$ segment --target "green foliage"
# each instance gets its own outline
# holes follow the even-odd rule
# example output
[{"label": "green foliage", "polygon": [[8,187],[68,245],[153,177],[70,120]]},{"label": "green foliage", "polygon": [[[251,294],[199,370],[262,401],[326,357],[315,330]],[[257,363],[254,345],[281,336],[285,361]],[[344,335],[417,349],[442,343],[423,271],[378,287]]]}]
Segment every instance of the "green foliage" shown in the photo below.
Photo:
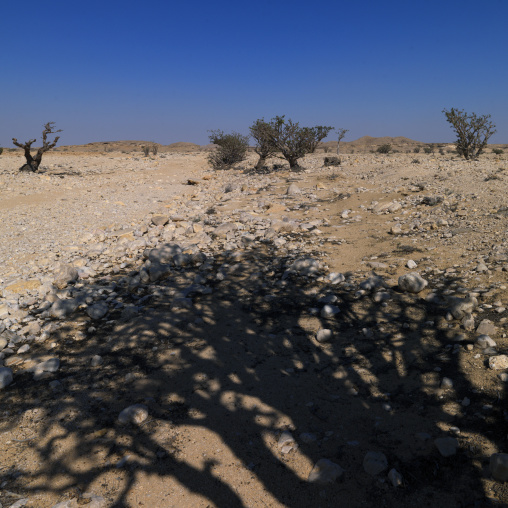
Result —
[{"label": "green foliage", "polygon": [[414,153],[419,153],[420,151],[420,147],[415,147],[413,150]]},{"label": "green foliage", "polygon": [[272,141],[272,126],[263,119],[257,119],[249,129],[251,136],[255,141],[256,143],[254,150],[259,155],[259,159],[256,165],[256,169],[260,169],[265,165],[266,159],[275,155],[277,150]]},{"label": "green foliage", "polygon": [[392,147],[391,144],[382,144],[384,145],[380,145],[377,149],[376,152],[382,154],[388,154],[391,150]]},{"label": "green foliage", "polygon": [[430,145],[428,145],[423,148],[424,152],[424,153],[429,154],[433,153],[433,151],[434,151],[432,146]]},{"label": "green foliage", "polygon": [[245,160],[248,148],[248,136],[244,136],[236,132],[230,134],[226,134],[220,130],[211,130],[209,137],[210,142],[218,146],[218,148],[211,153],[208,158],[208,161],[214,169],[229,169],[235,164],[244,160]]},{"label": "green foliage", "polygon": [[467,160],[478,158],[486,146],[489,138],[496,132],[495,126],[490,120],[491,115],[485,115],[479,116],[474,113],[468,114],[462,110],[452,109],[449,111],[443,108],[443,112],[457,135],[456,146],[457,153],[462,156]]},{"label": "green foliage", "polygon": [[499,155],[503,154],[505,152],[501,149],[497,148],[493,148],[492,151],[494,154]]},{"label": "green foliage", "polygon": [[318,126],[310,128],[308,127],[300,127],[299,122],[294,122],[290,119],[285,120],[285,116],[276,116],[269,123],[270,128],[267,130],[268,142],[277,152],[281,152],[283,157],[288,161],[292,170],[299,169],[298,160],[307,154],[315,151],[319,143],[326,137],[333,127]]},{"label": "green foliage", "polygon": [[145,157],[149,157],[148,156],[150,152],[150,147],[148,146],[142,146],[142,151]]}]

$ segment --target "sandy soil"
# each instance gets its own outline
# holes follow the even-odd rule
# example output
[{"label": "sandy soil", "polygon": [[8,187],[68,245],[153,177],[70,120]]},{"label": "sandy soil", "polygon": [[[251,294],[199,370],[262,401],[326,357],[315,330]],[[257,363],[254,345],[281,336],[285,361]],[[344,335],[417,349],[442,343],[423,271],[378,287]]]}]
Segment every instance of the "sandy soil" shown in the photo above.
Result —
[{"label": "sandy soil", "polygon": [[[0,392],[0,503],[7,507],[22,499],[30,507],[68,506],[255,507],[425,507],[508,506],[507,484],[493,479],[488,466],[492,453],[507,452],[505,370],[489,368],[490,359],[507,351],[508,202],[506,189],[508,162],[490,155],[471,163],[445,156],[415,154],[346,155],[338,168],[322,168],[323,154],[306,157],[302,174],[281,170],[258,175],[252,171],[253,157],[239,170],[212,173],[203,153],[169,154],[152,160],[130,159],[123,154],[96,155],[59,153],[48,155],[42,175],[17,175],[16,157],[1,158],[0,229],[4,302],[35,313],[38,303],[19,305],[32,294],[5,290],[15,281],[32,279],[51,272],[51,263],[86,259],[83,236],[98,229],[112,235],[144,226],[155,229],[149,217],[166,213],[174,224],[187,223],[178,244],[190,246],[202,229],[214,239],[200,250],[208,257],[204,263],[173,268],[163,279],[135,286],[127,279],[141,273],[143,253],[111,260],[119,269],[93,267],[98,275],[78,281],[81,288],[114,296],[126,305],[148,296],[136,316],[127,319],[111,307],[106,317],[92,321],[81,308],[43,340],[34,340],[20,363],[13,363],[14,382]],[[474,327],[449,315],[452,297],[475,296]],[[324,458],[342,467],[343,473],[332,482],[308,482],[315,463]],[[397,278],[414,270],[421,274],[429,286],[415,295],[401,290]],[[142,404],[149,416],[137,424],[121,425],[118,414],[131,404]],[[57,356],[61,369],[35,381],[30,367],[39,360]],[[478,325],[486,318],[493,324],[489,334],[497,344],[492,352],[478,345]],[[301,256],[319,260],[319,271],[307,275],[287,269]],[[368,452],[383,453],[387,462],[380,474],[369,474],[363,465]],[[454,437],[458,449],[447,458],[437,450],[436,438]],[[215,227],[232,222],[242,227],[224,238],[212,236]],[[332,341],[318,342],[315,336],[320,329],[331,329]],[[4,319],[17,333],[31,321]],[[334,285],[326,277],[331,272],[343,273],[345,281]],[[326,303],[341,309],[335,316],[322,314]],[[378,286],[371,290],[361,283],[379,275]],[[397,487],[387,474],[394,469],[402,476]],[[268,239],[267,229],[276,227],[278,243]],[[301,192],[287,196],[291,183]],[[390,211],[382,205],[401,204]]]}]

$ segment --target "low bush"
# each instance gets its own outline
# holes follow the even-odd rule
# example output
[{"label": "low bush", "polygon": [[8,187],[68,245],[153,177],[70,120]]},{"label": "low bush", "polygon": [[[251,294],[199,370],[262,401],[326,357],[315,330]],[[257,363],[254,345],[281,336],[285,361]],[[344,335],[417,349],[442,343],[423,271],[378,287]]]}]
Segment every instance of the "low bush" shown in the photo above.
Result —
[{"label": "low bush", "polygon": [[391,151],[392,147],[391,144],[382,144],[384,145],[380,145],[377,149],[376,152],[382,154],[387,154]]},{"label": "low bush", "polygon": [[210,142],[218,146],[216,150],[212,151],[208,157],[208,161],[213,169],[219,170],[222,169],[228,169],[237,163],[245,160],[248,148],[248,137],[235,132],[227,134],[220,130],[211,130],[209,136]]},{"label": "low bush", "polygon": [[324,157],[324,165],[325,167],[334,166],[339,166],[341,163],[341,159],[338,157],[334,156]]}]

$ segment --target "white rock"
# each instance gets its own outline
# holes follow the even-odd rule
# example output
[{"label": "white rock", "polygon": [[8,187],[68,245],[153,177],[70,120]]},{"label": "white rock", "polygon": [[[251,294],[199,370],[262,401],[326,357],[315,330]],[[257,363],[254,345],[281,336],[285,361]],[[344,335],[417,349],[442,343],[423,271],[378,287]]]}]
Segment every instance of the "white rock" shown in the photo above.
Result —
[{"label": "white rock", "polygon": [[508,356],[506,355],[496,355],[498,356],[493,356],[489,357],[489,368],[493,370],[501,370],[508,369]]},{"label": "white rock", "polygon": [[296,195],[301,194],[301,191],[298,186],[294,183],[292,183],[288,188],[286,192],[287,195]]},{"label": "white rock", "polygon": [[339,465],[327,459],[324,458],[317,461],[310,473],[308,479],[308,481],[312,483],[323,484],[327,484],[335,482],[339,478],[343,475],[344,471]]},{"label": "white rock", "polygon": [[327,282],[333,285],[341,283],[345,281],[345,276],[341,273],[331,272],[326,278],[326,282]]},{"label": "white rock", "polygon": [[413,260],[408,260],[406,264],[407,268],[412,269],[418,268],[417,267],[417,263]]},{"label": "white rock", "polygon": [[128,407],[121,411],[118,417],[118,421],[123,424],[133,423],[139,425],[147,419],[148,415],[148,409],[145,405],[141,404],[136,404]]},{"label": "white rock", "polygon": [[414,272],[412,273],[406,274],[399,277],[398,282],[399,287],[404,291],[412,293],[417,293],[423,290],[429,283],[421,277],[418,273]]},{"label": "white rock", "polygon": [[316,335],[316,340],[321,343],[327,342],[331,341],[333,337],[333,333],[332,330],[328,329],[319,329]]},{"label": "white rock", "polygon": [[324,306],[321,310],[321,314],[320,312],[321,317],[326,318],[331,317],[339,313],[340,309],[336,306],[332,305],[324,305]]},{"label": "white rock", "polygon": [[488,347],[496,347],[496,343],[490,336],[486,335],[480,335],[476,340],[476,344],[483,349],[487,348]]},{"label": "white rock", "polygon": [[37,364],[35,368],[36,372],[48,372],[53,373],[58,371],[60,366],[60,361],[58,358],[54,357],[42,362],[38,364]]}]

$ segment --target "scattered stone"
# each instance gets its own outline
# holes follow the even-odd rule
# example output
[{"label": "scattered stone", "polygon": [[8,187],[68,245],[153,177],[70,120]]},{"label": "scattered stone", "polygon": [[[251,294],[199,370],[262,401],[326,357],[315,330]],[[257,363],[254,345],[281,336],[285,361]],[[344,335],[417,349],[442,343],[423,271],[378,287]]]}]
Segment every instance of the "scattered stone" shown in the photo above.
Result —
[{"label": "scattered stone", "polygon": [[152,216],[151,221],[155,226],[162,226],[166,225],[169,221],[169,216],[157,214]]},{"label": "scattered stone", "polygon": [[464,299],[457,297],[453,297],[449,299],[450,303],[450,311],[452,315],[455,319],[461,319],[467,315],[470,315],[477,306],[479,301],[474,297],[470,296]]},{"label": "scattered stone", "polygon": [[393,486],[397,488],[398,487],[402,485],[402,476],[396,469],[392,468],[389,472],[388,474],[388,478],[391,482]]},{"label": "scattered stone", "polygon": [[490,336],[486,335],[481,335],[476,339],[476,343],[480,348],[484,349],[488,347],[490,347],[494,348],[498,345],[496,343]]},{"label": "scattered stone", "polygon": [[404,291],[412,293],[418,293],[422,291],[429,283],[421,277],[418,273],[414,272],[412,273],[406,274],[399,277],[398,282],[399,288]]},{"label": "scattered stone", "polygon": [[508,369],[508,356],[506,355],[498,355],[496,356],[491,356],[489,359],[489,368],[493,370],[503,370]]},{"label": "scattered stone", "polygon": [[122,410],[118,417],[119,423],[124,424],[132,423],[138,425],[144,422],[148,417],[148,409],[145,405],[141,404],[134,404]]},{"label": "scattered stone", "polygon": [[79,302],[74,299],[69,299],[65,300],[57,299],[52,305],[49,311],[50,316],[57,319],[61,319],[65,318],[69,316],[78,308]]},{"label": "scattered stone", "polygon": [[310,483],[325,484],[333,483],[343,475],[344,471],[339,465],[333,462],[328,459],[322,458],[315,464],[309,475],[308,480]]},{"label": "scattered stone", "polygon": [[495,335],[497,331],[497,327],[490,320],[486,319],[485,319],[480,322],[480,323],[476,331],[479,335],[489,335],[487,336]]},{"label": "scattered stone", "polygon": [[375,476],[380,473],[384,471],[388,466],[388,462],[386,457],[383,453],[379,452],[369,451],[365,456],[363,462],[363,467],[365,471],[370,475]]},{"label": "scattered stone", "polygon": [[493,478],[497,481],[505,482],[508,481],[508,454],[504,453],[493,453],[490,458],[490,471]]},{"label": "scattered stone", "polygon": [[0,367],[0,389],[2,389],[6,387],[13,382],[13,374],[11,369],[7,367]]},{"label": "scattered stone", "polygon": [[407,268],[412,269],[418,268],[417,267],[417,263],[413,260],[408,260],[406,264]]},{"label": "scattered stone", "polygon": [[108,312],[109,308],[107,304],[103,302],[99,302],[87,308],[86,311],[87,315],[94,320],[96,320],[100,319],[105,316]]},{"label": "scattered stone", "polygon": [[91,360],[91,365],[92,367],[96,367],[100,365],[104,362],[103,358],[99,355],[94,355]]},{"label": "scattered stone", "polygon": [[287,195],[297,195],[301,194],[301,191],[299,187],[294,183],[292,183],[288,188],[286,192]]},{"label": "scattered stone", "polygon": [[316,340],[320,343],[330,342],[333,338],[333,334],[332,330],[328,329],[319,329],[316,335]]},{"label": "scattered stone", "polygon": [[457,451],[459,444],[456,438],[450,437],[445,437],[441,438],[438,438],[433,441],[438,450],[440,454],[444,457],[449,457],[455,455]]},{"label": "scattered stone", "polygon": [[341,283],[345,281],[345,276],[341,273],[332,272],[326,277],[325,281],[333,285]]},{"label": "scattered stone", "polygon": [[281,453],[286,454],[293,450],[298,448],[298,445],[290,432],[287,431],[283,431],[278,441],[278,447],[281,451]]},{"label": "scattered stone", "polygon": [[340,312],[340,310],[337,306],[331,305],[324,305],[324,306],[321,310],[320,316],[324,318],[328,318],[332,317]]}]

